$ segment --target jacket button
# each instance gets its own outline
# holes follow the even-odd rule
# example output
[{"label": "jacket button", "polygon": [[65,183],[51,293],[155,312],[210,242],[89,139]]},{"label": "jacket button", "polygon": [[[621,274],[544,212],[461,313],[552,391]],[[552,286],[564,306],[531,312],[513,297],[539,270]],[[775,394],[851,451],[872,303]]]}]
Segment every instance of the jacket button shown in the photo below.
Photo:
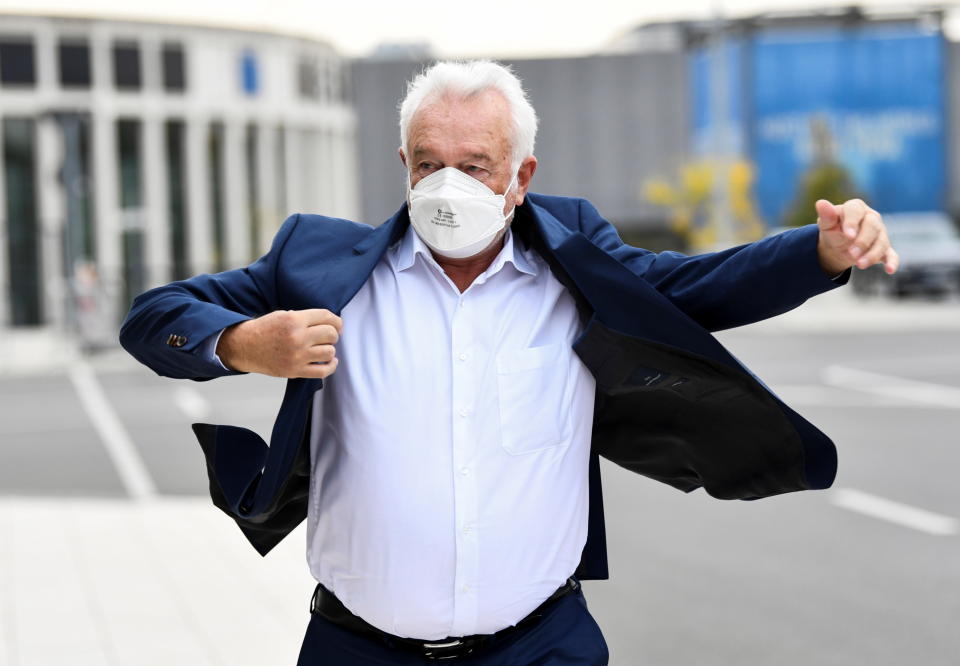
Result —
[{"label": "jacket button", "polygon": [[174,334],[169,334],[167,341],[168,346],[177,347],[183,347],[187,343],[187,339],[185,336]]}]

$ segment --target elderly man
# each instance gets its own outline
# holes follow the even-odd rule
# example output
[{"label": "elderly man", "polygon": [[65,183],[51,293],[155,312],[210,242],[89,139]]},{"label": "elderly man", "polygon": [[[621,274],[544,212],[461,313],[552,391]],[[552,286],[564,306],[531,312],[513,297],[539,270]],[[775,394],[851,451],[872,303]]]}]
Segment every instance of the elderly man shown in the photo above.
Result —
[{"label": "elderly man", "polygon": [[537,118],[515,76],[496,63],[438,63],[412,81],[400,112],[401,158],[409,176],[407,202],[380,228],[312,215],[294,215],[284,223],[267,255],[246,268],[186,280],[152,290],[137,298],[120,335],[126,349],[161,375],[199,380],[250,371],[290,378],[269,447],[253,432],[232,426],[194,425],[209,466],[211,495],[263,555],[306,517],[309,567],[318,582],[299,664],[411,664],[440,659],[480,664],[605,664],[609,656],[602,634],[587,610],[578,581],[607,577],[598,455],[687,492],[702,487],[716,497],[748,499],[831,485],[837,457],[829,439],[777,399],[708,333],[776,315],[846,281],[848,268],[883,262],[891,273],[898,265],[879,216],[860,201],[817,203],[818,224],[727,251],[691,257],[671,253],[655,254],[626,245],[587,201],[527,193],[538,163],[533,154]]}]

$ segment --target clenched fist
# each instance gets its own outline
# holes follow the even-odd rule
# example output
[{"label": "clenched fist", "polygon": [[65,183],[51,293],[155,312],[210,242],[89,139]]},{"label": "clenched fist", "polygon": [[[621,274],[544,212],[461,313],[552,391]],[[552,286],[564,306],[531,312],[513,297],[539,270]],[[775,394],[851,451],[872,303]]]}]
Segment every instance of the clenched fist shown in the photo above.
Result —
[{"label": "clenched fist", "polygon": [[223,333],[217,345],[216,353],[227,367],[242,372],[253,372],[272,376],[290,378],[325,378],[334,373],[338,364],[334,348],[342,330],[342,319],[325,309],[277,311],[229,327]]}]

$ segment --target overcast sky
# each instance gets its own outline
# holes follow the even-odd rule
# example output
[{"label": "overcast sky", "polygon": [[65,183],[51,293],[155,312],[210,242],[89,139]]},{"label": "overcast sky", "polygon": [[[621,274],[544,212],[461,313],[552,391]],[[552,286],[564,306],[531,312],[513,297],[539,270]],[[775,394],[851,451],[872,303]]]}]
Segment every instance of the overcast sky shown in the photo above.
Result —
[{"label": "overcast sky", "polygon": [[[377,0],[153,0],[0,0],[0,10],[21,13],[50,13],[168,20],[269,29],[326,38],[344,55],[364,55],[379,43],[428,41],[439,56],[489,55],[493,57],[584,54],[594,52],[638,24],[653,20],[709,17],[717,6],[733,16],[767,10],[850,5],[852,0],[824,0],[813,4],[794,0],[725,0],[721,2],[682,0],[647,2],[643,0],[484,0],[480,2],[458,2],[454,0],[415,0],[411,2]],[[895,3],[868,1],[870,7],[898,7],[930,4],[907,0]]]}]

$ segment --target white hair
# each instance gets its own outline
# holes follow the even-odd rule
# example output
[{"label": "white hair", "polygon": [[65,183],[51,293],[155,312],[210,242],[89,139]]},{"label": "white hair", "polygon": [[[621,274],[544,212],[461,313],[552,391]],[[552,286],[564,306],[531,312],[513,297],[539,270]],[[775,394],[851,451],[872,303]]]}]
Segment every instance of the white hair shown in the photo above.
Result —
[{"label": "white hair", "polygon": [[467,61],[440,61],[424,70],[408,83],[406,96],[399,105],[401,144],[405,153],[409,156],[408,143],[410,124],[417,111],[426,103],[448,94],[464,99],[469,98],[488,90],[496,90],[505,97],[511,113],[513,134],[511,141],[513,168],[516,169],[525,158],[533,154],[538,121],[534,110],[520,81],[509,67],[489,60],[471,60]]}]

